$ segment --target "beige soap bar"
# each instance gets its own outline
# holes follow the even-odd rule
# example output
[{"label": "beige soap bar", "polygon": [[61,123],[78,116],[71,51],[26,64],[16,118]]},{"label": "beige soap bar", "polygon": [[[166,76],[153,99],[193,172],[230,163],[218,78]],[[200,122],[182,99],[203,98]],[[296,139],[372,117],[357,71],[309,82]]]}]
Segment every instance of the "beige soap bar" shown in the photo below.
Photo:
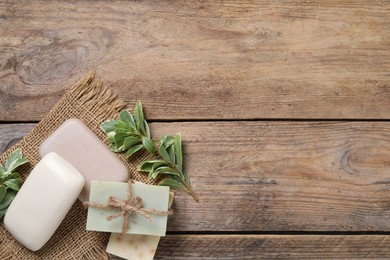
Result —
[{"label": "beige soap bar", "polygon": [[8,209],[4,219],[4,224],[6,228],[12,235],[16,239],[22,244],[31,250],[35,251],[41,248],[50,238],[54,233],[77,198],[84,185],[84,180],[82,176],[75,167],[55,153],[49,153],[37,164],[28,177]]},{"label": "beige soap bar", "polygon": [[122,235],[118,233],[112,233],[109,240],[106,251],[111,254],[127,259],[132,260],[152,260],[154,257],[160,238],[159,236],[142,235],[132,234],[127,234],[122,237]]},{"label": "beige soap bar", "polygon": [[91,180],[114,181],[124,182],[128,180],[128,171],[126,167],[104,143],[79,119],[70,119],[65,122],[42,143],[39,149],[39,155],[42,157],[51,152],[55,152],[75,166],[85,178],[85,186],[79,197],[80,201],[85,201],[89,199]]}]

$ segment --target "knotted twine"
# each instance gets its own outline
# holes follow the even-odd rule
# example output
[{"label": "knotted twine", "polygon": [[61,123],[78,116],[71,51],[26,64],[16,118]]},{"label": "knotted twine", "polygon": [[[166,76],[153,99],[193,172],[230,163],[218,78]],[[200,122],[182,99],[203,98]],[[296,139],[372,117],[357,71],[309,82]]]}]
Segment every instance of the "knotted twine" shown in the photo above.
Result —
[{"label": "knotted twine", "polygon": [[167,215],[171,212],[167,211],[162,211],[154,209],[155,208],[147,209],[143,208],[143,200],[138,196],[133,197],[132,192],[131,185],[134,181],[130,180],[128,182],[128,191],[126,200],[122,200],[116,197],[112,196],[108,197],[107,203],[103,204],[92,202],[84,202],[84,206],[87,207],[97,208],[107,210],[116,210],[120,212],[111,215],[106,217],[106,220],[111,221],[121,216],[124,216],[124,220],[122,228],[122,237],[127,232],[129,219],[133,213],[138,214],[146,218],[149,223],[153,221],[151,214],[159,216]]}]

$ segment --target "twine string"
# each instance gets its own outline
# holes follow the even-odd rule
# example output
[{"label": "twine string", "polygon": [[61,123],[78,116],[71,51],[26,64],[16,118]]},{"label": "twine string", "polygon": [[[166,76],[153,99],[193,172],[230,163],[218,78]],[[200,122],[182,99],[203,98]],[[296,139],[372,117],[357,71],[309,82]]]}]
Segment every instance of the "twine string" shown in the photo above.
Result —
[{"label": "twine string", "polygon": [[132,196],[132,190],[131,185],[133,181],[129,179],[128,184],[127,200],[122,200],[114,196],[110,196],[107,201],[108,202],[103,204],[94,202],[84,202],[84,206],[87,207],[97,208],[107,210],[115,210],[120,212],[111,215],[106,217],[106,220],[111,221],[122,216],[124,217],[124,221],[122,227],[122,236],[127,232],[129,223],[129,219],[132,214],[137,214],[146,218],[149,223],[153,221],[151,215],[164,216],[170,213],[167,211],[162,211],[154,209],[155,208],[147,209],[143,208],[143,200],[138,196]]}]

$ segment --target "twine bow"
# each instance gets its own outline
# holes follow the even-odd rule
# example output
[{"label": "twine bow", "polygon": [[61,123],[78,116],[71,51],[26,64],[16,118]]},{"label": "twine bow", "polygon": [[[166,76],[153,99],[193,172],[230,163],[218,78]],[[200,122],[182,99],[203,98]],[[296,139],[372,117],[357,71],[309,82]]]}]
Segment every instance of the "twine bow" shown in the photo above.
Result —
[{"label": "twine bow", "polygon": [[112,196],[108,197],[107,203],[103,204],[92,202],[84,202],[84,207],[89,207],[102,209],[109,210],[115,210],[119,211],[118,213],[105,217],[109,221],[113,220],[121,216],[124,216],[124,220],[122,228],[122,235],[124,235],[128,229],[129,217],[134,213],[142,216],[146,218],[149,223],[153,221],[151,214],[161,216],[167,215],[170,213],[167,211],[162,211],[154,209],[155,208],[147,209],[143,208],[143,200],[138,196],[133,197],[131,188],[132,180],[128,180],[128,189],[127,200],[122,200],[116,197]]}]

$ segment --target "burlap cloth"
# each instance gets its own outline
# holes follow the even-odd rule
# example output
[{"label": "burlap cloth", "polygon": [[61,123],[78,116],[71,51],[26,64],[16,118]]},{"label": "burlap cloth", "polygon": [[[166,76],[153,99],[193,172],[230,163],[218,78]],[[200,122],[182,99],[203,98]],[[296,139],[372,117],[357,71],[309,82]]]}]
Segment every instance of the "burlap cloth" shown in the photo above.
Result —
[{"label": "burlap cloth", "polygon": [[[72,118],[77,118],[83,121],[101,139],[107,143],[105,135],[99,128],[102,121],[111,118],[117,118],[119,111],[126,107],[125,101],[117,98],[108,88],[102,86],[92,73],[85,77],[82,81],[67,91],[64,96],[54,108],[43,119],[34,129],[17,144],[0,156],[0,162],[4,163],[8,154],[17,148],[21,148],[24,156],[28,158],[30,162],[27,166],[20,167],[19,171],[25,179],[31,170],[39,161],[38,148],[45,139],[67,119]],[[81,202],[77,200],[54,235],[44,247],[36,252],[33,252],[27,249],[15,240],[5,229],[3,223],[0,224],[0,260],[13,259],[21,260],[46,259],[86,259],[95,260],[109,258],[105,251],[109,236],[109,233],[86,231],[87,210],[83,206]],[[147,157],[146,152],[133,160],[126,160],[122,155],[118,155],[128,168],[132,179],[146,183],[150,183],[145,175],[141,174],[136,171],[136,167],[139,162]]]}]

